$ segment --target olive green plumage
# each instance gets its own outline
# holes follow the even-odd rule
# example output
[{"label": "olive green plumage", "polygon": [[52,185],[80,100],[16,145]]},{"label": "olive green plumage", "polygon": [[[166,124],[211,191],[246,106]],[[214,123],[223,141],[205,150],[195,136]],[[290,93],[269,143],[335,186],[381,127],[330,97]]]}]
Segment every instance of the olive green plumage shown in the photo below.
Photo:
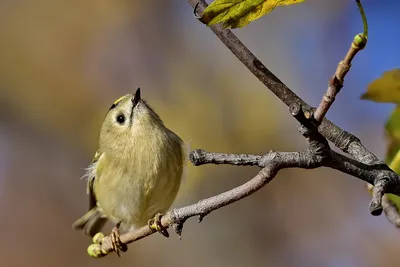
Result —
[{"label": "olive green plumage", "polygon": [[186,154],[184,143],[177,135],[167,128],[159,117],[140,96],[140,88],[134,95],[130,94],[123,96],[112,105],[105,118],[100,131],[99,149],[96,153],[92,163],[87,170],[87,192],[89,196],[89,211],[72,225],[76,229],[81,229],[88,235],[92,236],[99,232],[108,218],[115,223],[120,223],[135,228],[143,226],[157,213],[165,213],[171,206],[177,195],[184,170],[184,165]]}]

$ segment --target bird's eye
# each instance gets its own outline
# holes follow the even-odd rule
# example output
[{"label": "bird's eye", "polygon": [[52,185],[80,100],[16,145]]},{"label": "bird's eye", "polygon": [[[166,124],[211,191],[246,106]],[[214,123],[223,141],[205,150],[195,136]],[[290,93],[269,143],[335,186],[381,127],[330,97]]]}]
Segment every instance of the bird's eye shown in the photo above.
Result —
[{"label": "bird's eye", "polygon": [[122,125],[123,123],[124,125],[125,120],[125,116],[123,114],[119,114],[116,119],[118,123]]}]

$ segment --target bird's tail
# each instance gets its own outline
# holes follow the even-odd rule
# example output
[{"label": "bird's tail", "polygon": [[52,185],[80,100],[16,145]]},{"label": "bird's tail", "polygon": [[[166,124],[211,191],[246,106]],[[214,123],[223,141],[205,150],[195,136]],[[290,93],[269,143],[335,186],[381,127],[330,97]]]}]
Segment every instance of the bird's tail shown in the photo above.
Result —
[{"label": "bird's tail", "polygon": [[107,221],[107,218],[104,217],[98,209],[97,207],[94,207],[90,210],[84,215],[73,223],[72,226],[75,230],[83,230],[84,234],[92,237],[101,230],[104,225]]}]

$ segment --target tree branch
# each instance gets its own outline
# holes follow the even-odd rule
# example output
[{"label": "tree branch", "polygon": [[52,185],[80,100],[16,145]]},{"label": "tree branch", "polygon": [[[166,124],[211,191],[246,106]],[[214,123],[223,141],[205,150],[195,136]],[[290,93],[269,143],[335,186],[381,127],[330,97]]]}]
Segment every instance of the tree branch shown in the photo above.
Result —
[{"label": "tree branch", "polygon": [[[312,169],[324,166],[336,169],[340,171],[357,177],[367,182],[372,183],[377,175],[377,170],[369,166],[339,154],[330,149],[326,151],[326,144],[311,136],[309,139],[310,148],[304,151],[296,152],[281,152],[271,151],[264,155],[244,155],[247,161],[240,162],[239,158],[244,154],[210,153],[203,150],[195,150],[190,153],[190,158],[193,164],[197,165],[212,164],[223,164],[238,165],[238,161],[241,165],[256,165],[263,169],[256,176],[246,183],[233,189],[212,197],[202,200],[195,204],[181,208],[175,209],[165,214],[161,219],[161,225],[166,229],[172,226],[177,234],[181,236],[183,225],[189,218],[197,216],[200,223],[204,217],[213,211],[238,201],[253,194],[267,184],[275,177],[279,170],[287,168],[295,168]],[[137,241],[156,232],[147,226],[143,227],[119,236],[122,244],[128,244]],[[106,236],[100,243],[93,244],[87,249],[92,252],[89,254],[101,257],[106,255],[113,251],[111,236]],[[389,201],[382,202],[388,207],[384,210],[388,215],[388,219],[392,221],[395,225],[400,225],[400,217],[395,206]],[[385,171],[390,175],[390,170],[385,169],[383,165],[383,171]]]},{"label": "tree branch", "polygon": [[[246,183],[233,189],[212,197],[202,200],[195,204],[181,208],[175,209],[165,214],[161,219],[161,225],[165,228],[173,226],[176,232],[180,237],[184,223],[189,217],[199,216],[199,222],[207,215],[213,211],[238,201],[254,193],[271,181],[280,169],[296,167],[309,169],[319,167],[321,163],[316,161],[316,158],[312,157],[312,152],[308,150],[303,152],[279,152],[271,151],[265,155],[251,156],[253,160],[252,165],[258,165],[263,166],[261,170],[256,176]],[[237,165],[237,158],[242,155],[215,153],[209,153],[203,150],[196,150],[191,153],[190,157],[194,163],[198,161],[199,165],[211,163],[216,164],[230,164]],[[101,242],[101,244],[93,244],[87,249],[93,257],[102,257],[113,251],[111,236],[106,236]],[[128,244],[141,239],[156,232],[147,226],[141,228],[121,235],[120,239],[123,244]]]},{"label": "tree branch", "polygon": [[356,35],[345,57],[339,64],[333,77],[330,79],[328,88],[315,112],[314,117],[319,124],[325,116],[333,102],[343,86],[344,79],[346,75],[350,69],[352,61],[358,52],[365,48],[367,43],[368,31],[368,26],[366,17],[362,6],[360,0],[356,0],[358,6],[360,11],[364,26],[364,32]]},{"label": "tree branch", "polygon": [[[305,117],[309,117],[314,113],[315,109],[310,106],[293,92],[256,58],[238,38],[228,29],[222,29],[220,25],[209,26],[217,36],[246,67],[272,92],[285,104],[291,109],[295,106],[299,105]],[[349,154],[361,163],[370,166],[374,166],[379,170],[383,164],[389,171],[390,169],[384,162],[380,160],[372,153],[365,148],[357,137],[339,127],[330,121],[324,118],[318,128],[319,133],[344,152]],[[366,45],[366,36],[356,35],[356,37],[343,61],[349,64],[355,56],[357,51],[361,50]],[[196,13],[201,14],[208,4],[203,0],[187,0],[193,8],[197,5]],[[397,187],[393,191],[399,192],[400,177],[392,171],[390,186],[387,187]],[[339,66],[337,72],[334,76],[338,76],[344,78],[346,71],[346,66]],[[294,116],[300,123],[304,123],[298,116]],[[368,31],[365,26],[364,32]],[[363,19],[365,22],[365,15]]]},{"label": "tree branch", "polygon": [[[276,76],[258,60],[246,46],[228,29],[222,29],[220,25],[214,25],[209,27],[224,44],[272,93],[273,93],[285,104],[289,107],[296,103],[302,107],[304,112],[312,112],[314,109],[299,97],[291,90]],[[358,138],[351,134],[345,131],[328,120],[324,119],[319,127],[319,131],[325,138],[333,143],[344,152],[350,154],[361,162],[370,165],[380,162],[378,158],[366,149]],[[201,14],[208,5],[204,0],[187,0],[193,8],[197,5],[197,13]]]},{"label": "tree branch", "polygon": [[335,73],[331,79],[330,79],[328,88],[321,101],[314,114],[315,120],[320,123],[325,116],[331,106],[335,100],[336,96],[340,91],[343,86],[344,79],[346,75],[350,69],[352,61],[356,54],[364,48],[365,44],[361,46],[357,45],[353,42],[350,47],[344,59],[339,63]]},{"label": "tree branch", "polygon": [[264,167],[263,156],[259,155],[237,154],[214,153],[210,153],[200,149],[198,149],[191,152],[189,156],[191,161],[196,167],[201,165],[210,163],[215,164],[225,164],[241,166],[255,166]]},{"label": "tree branch", "polygon": [[[364,33],[356,36],[349,50],[344,59],[340,62],[336,71],[329,83],[328,89],[314,115],[316,122],[321,122],[318,130],[324,137],[344,152],[349,154],[355,158],[358,162],[370,166],[375,166],[376,177],[379,177],[378,172],[384,170],[390,177],[389,183],[385,183],[384,193],[390,191],[394,191],[398,196],[400,179],[398,175],[372,153],[365,148],[357,137],[342,129],[324,117],[343,85],[343,81],[345,76],[349,70],[353,59],[357,53],[365,47],[367,41],[368,29],[364,11],[359,0],[356,0],[358,6],[361,14],[364,25]],[[238,38],[229,29],[222,29],[220,25],[209,26],[216,35],[226,46],[261,82],[285,104],[292,109],[293,105],[300,105],[307,118],[315,110],[293,92],[256,58]],[[377,190],[370,205],[371,214],[378,215],[382,212],[382,202],[378,199],[383,193]],[[201,14],[208,4],[203,0],[187,0],[192,7],[196,7],[196,14]],[[345,167],[342,162],[337,162],[338,166]],[[356,173],[362,169],[351,169]],[[390,213],[385,211],[385,214],[393,214],[393,208]],[[374,184],[380,179],[372,179]],[[353,165],[349,166],[346,167],[355,167]],[[363,169],[367,169],[366,165]]]}]

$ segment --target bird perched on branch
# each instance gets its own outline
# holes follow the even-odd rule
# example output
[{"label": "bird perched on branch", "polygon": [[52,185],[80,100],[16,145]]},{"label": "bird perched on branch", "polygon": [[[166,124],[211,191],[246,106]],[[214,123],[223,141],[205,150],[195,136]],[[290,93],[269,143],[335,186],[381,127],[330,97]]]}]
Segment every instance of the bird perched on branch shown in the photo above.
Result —
[{"label": "bird perched on branch", "polygon": [[[175,199],[179,189],[184,169],[186,154],[184,142],[173,132],[166,127],[160,118],[141,97],[140,87],[134,95],[130,94],[124,96],[115,101],[110,108],[101,127],[99,143],[99,149],[96,153],[92,163],[87,170],[87,192],[89,196],[89,211],[82,217],[73,223],[73,228],[83,230],[85,234],[93,236],[101,230],[108,218],[116,224],[111,233],[113,247],[119,256],[119,251],[126,251],[128,247],[119,240],[120,233],[119,229],[121,224],[136,228],[141,227],[148,224],[150,228],[168,236],[168,232],[161,225],[161,217],[170,207]],[[98,257],[100,252],[89,252],[90,256]],[[94,241],[99,239],[95,237]]]}]

